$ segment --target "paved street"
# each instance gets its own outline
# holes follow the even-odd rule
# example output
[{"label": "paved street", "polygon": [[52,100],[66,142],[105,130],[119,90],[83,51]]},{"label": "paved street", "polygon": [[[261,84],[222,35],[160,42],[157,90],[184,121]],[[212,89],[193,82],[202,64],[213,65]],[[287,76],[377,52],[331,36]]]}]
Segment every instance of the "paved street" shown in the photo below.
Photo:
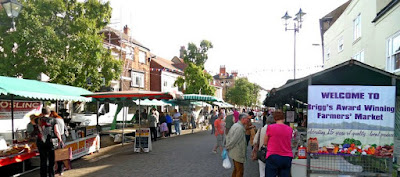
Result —
[{"label": "paved street", "polygon": [[[231,175],[232,169],[224,169],[222,166],[222,160],[220,154],[213,154],[211,151],[215,141],[215,136],[210,135],[210,131],[200,131],[200,132],[163,139],[153,143],[153,151],[149,153],[137,153],[133,152],[133,144],[128,144],[123,147],[119,145],[112,147],[101,149],[102,152],[87,156],[72,162],[73,169],[65,172],[63,176],[102,176],[107,177],[114,176],[139,177],[150,176],[154,177],[161,176],[165,176],[184,177],[191,176],[202,177],[217,176],[226,177]],[[249,160],[245,165],[245,177],[254,177],[259,175],[257,162]],[[36,171],[24,176],[39,176],[39,172]],[[250,148],[248,148],[248,157],[250,157]]]}]

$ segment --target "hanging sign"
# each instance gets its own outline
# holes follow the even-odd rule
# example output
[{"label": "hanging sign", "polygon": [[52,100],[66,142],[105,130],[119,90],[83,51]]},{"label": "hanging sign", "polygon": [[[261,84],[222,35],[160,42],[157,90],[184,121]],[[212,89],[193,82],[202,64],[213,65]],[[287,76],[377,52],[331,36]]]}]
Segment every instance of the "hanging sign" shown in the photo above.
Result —
[{"label": "hanging sign", "polygon": [[364,155],[387,156],[392,156],[393,152],[395,109],[395,86],[309,86],[308,91],[308,131],[307,136],[318,144],[320,153],[349,154]]},{"label": "hanging sign", "polygon": [[[27,114],[35,114],[40,113],[41,109],[41,102],[39,101],[14,101],[14,118],[17,119],[21,119],[25,117],[23,116],[30,116]],[[0,119],[11,119],[11,101],[9,100],[0,100]]]}]

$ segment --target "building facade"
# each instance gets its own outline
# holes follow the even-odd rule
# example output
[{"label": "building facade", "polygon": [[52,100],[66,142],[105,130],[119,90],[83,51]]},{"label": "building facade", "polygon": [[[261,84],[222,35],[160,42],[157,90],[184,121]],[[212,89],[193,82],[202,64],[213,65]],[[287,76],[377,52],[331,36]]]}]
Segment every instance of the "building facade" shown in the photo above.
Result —
[{"label": "building facade", "polygon": [[355,59],[375,67],[386,70],[390,72],[399,73],[400,69],[399,55],[400,51],[400,0],[373,0],[369,1],[359,0],[351,0],[334,10],[320,19],[320,24],[322,41],[324,64],[326,68],[331,67],[348,60]]},{"label": "building facade", "polygon": [[184,75],[183,71],[180,69],[174,66],[174,62],[171,61],[157,56],[151,60],[150,69],[151,79],[150,90],[153,91],[169,92],[178,91],[178,87],[174,86],[175,81],[176,81],[179,76],[183,77]]},{"label": "building facade", "polygon": [[113,56],[118,59],[123,61],[123,69],[119,80],[115,80],[111,81],[111,86],[107,88],[101,90],[104,91],[116,91],[139,90],[150,90],[150,62],[152,57],[150,54],[150,50],[139,42],[134,39],[130,36],[130,29],[125,25],[123,31],[116,30],[110,27],[106,27],[99,33],[104,36],[103,46],[111,50]]},{"label": "building facade", "polygon": [[237,71],[232,71],[232,73],[230,73],[226,72],[226,69],[224,65],[222,65],[221,67],[220,65],[220,70],[219,74],[213,76],[214,83],[212,84],[214,85],[222,87],[222,95],[224,100],[228,100],[226,98],[226,93],[228,89],[234,86],[238,73]]}]

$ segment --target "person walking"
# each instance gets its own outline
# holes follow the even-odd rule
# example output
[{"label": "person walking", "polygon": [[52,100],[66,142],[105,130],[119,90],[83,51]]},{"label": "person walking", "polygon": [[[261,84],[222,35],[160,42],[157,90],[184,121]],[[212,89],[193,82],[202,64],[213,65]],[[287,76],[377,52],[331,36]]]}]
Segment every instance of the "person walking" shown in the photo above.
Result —
[{"label": "person walking", "polygon": [[176,135],[180,135],[180,121],[181,115],[177,110],[176,108],[175,110],[175,114],[173,116],[174,125],[175,129]]},{"label": "person walking", "polygon": [[152,110],[150,115],[149,118],[149,125],[152,137],[152,141],[157,141],[157,129],[156,131],[157,123],[156,114],[154,110]]},{"label": "person walking", "polygon": [[243,113],[239,115],[239,121],[233,125],[229,131],[227,136],[226,139],[226,143],[225,147],[228,152],[229,157],[233,160],[234,168],[232,173],[232,177],[243,177],[244,169],[244,164],[246,160],[246,147],[245,130],[244,125],[248,124],[249,118],[250,118],[248,114],[244,113]]},{"label": "person walking", "polygon": [[228,113],[228,115],[227,115],[225,120],[226,126],[225,125],[226,131],[224,132],[228,133],[230,128],[233,126],[234,122],[234,117],[232,113]]},{"label": "person walking", "polygon": [[251,133],[253,128],[255,128],[255,127],[253,124],[252,126],[251,119],[254,118],[254,113],[250,111],[248,115],[249,115],[250,118],[248,122],[247,123],[246,125],[245,123],[245,127],[246,133],[245,131],[246,141],[246,142],[247,147],[251,138]]},{"label": "person walking", "polygon": [[269,111],[265,110],[262,115],[262,118],[263,126],[265,126],[267,122],[268,112]]},{"label": "person walking", "polygon": [[37,135],[37,145],[40,155],[40,176],[43,177],[47,177],[47,173],[49,177],[54,177],[55,173],[54,170],[55,158],[54,154],[55,146],[57,141],[57,139],[59,143],[63,144],[63,142],[58,130],[58,127],[56,121],[52,118],[50,116],[50,112],[49,108],[44,108],[43,107],[41,116],[38,119],[38,126],[39,132]]},{"label": "person walking", "polygon": [[[253,147],[258,149],[253,149],[257,151],[260,151],[264,144],[264,140],[268,126],[269,125],[275,123],[274,119],[272,117],[268,117],[266,121],[266,125],[265,125],[257,131],[257,132],[253,140]],[[265,177],[265,163],[258,159],[259,167],[259,171],[260,177]]]},{"label": "person walking", "polygon": [[171,128],[173,122],[172,118],[169,114],[168,112],[166,115],[166,121],[168,129],[167,136],[169,137],[171,134],[172,129]]},{"label": "person walking", "polygon": [[265,147],[268,147],[266,158],[265,177],[290,177],[291,164],[293,156],[291,145],[292,136],[293,132],[293,129],[287,125],[284,124],[284,115],[282,111],[278,110],[279,111],[275,111],[273,117],[276,123],[268,126],[264,140]]},{"label": "person walking", "polygon": [[210,119],[210,123],[212,127],[211,134],[215,134],[215,128],[214,124],[215,120],[219,117],[218,116],[216,111],[212,111],[212,115]]},{"label": "person walking", "polygon": [[193,133],[193,129],[196,129],[196,121],[197,117],[195,112],[195,108],[192,108],[190,114],[190,118],[192,130],[192,134]]},{"label": "person walking", "polygon": [[215,146],[212,151],[213,153],[217,153],[218,146],[220,148],[220,152],[222,153],[223,147],[223,142],[225,126],[225,123],[222,118],[223,118],[223,115],[220,114],[218,117],[218,119],[214,121],[214,125],[216,130],[215,131],[215,137],[216,135],[217,142]]}]

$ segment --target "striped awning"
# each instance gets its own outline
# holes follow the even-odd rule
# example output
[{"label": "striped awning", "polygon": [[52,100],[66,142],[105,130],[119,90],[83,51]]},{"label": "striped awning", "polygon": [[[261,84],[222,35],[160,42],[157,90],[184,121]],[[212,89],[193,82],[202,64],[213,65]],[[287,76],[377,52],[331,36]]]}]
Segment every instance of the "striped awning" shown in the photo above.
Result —
[{"label": "striped awning", "polygon": [[191,94],[184,94],[183,97],[184,100],[195,101],[208,101],[212,102],[216,101],[219,102],[223,102],[223,100],[219,98],[213,96],[207,95]]}]

